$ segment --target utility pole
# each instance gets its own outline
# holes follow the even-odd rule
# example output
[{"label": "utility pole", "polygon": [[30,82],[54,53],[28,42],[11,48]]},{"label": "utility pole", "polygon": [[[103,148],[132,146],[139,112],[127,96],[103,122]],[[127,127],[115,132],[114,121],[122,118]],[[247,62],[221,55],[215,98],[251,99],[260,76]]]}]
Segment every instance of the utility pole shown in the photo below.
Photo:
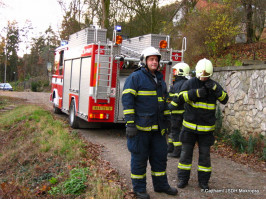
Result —
[{"label": "utility pole", "polygon": [[6,75],[7,61],[7,47],[5,43],[5,66],[4,79],[4,83],[6,83]]}]

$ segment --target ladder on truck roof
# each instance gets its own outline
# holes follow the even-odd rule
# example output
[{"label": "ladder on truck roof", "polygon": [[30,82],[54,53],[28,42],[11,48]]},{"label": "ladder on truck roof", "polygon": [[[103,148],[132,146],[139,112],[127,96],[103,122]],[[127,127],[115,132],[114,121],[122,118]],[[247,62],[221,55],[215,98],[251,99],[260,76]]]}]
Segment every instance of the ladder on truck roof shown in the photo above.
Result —
[{"label": "ladder on truck roof", "polygon": [[[135,61],[135,62],[139,61],[140,56],[142,51],[146,48],[152,46],[159,50],[161,54],[161,59],[160,63],[166,63],[167,65],[167,61],[172,61],[183,62],[184,51],[186,51],[186,39],[184,36],[182,43],[182,49],[180,50],[173,50],[170,46],[170,36],[168,35],[154,34],[146,34],[148,35],[144,35],[123,40],[123,42],[121,46],[121,53],[124,57],[125,62],[126,61]],[[167,48],[165,49],[160,49],[159,43],[163,40],[166,40],[167,44]],[[174,56],[174,60],[173,58],[172,56]]]},{"label": "ladder on truck roof", "polygon": [[[94,96],[94,100],[96,104],[98,98],[99,99],[107,99],[108,103],[110,103],[111,86],[112,80],[113,59],[113,43],[111,42],[110,48],[109,45],[105,43],[106,44],[101,45],[101,42],[98,43],[98,49],[97,60],[94,62],[97,62],[96,81]],[[105,46],[102,49],[101,46]]]}]

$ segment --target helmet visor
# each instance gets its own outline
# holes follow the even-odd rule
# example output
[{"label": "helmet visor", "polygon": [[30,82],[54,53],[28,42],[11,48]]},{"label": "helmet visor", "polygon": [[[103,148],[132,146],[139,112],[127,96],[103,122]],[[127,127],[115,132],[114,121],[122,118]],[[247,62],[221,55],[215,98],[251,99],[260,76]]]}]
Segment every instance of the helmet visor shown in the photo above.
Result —
[{"label": "helmet visor", "polygon": [[209,73],[205,71],[207,70],[204,70],[197,75],[200,77],[210,77],[212,75]]}]

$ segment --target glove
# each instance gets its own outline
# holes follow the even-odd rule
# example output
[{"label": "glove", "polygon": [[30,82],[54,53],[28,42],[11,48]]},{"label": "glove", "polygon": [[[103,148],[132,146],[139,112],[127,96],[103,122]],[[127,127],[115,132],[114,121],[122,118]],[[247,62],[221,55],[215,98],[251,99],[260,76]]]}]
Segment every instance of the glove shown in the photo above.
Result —
[{"label": "glove", "polygon": [[203,87],[199,89],[192,89],[188,91],[188,96],[189,100],[193,101],[197,101],[198,98],[205,98],[207,96],[207,92],[205,88]]},{"label": "glove", "polygon": [[197,91],[197,97],[201,98],[205,98],[207,96],[207,92],[205,88],[203,87],[199,89],[197,89],[196,93]]},{"label": "glove", "polygon": [[208,89],[215,91],[217,89],[217,85],[216,84],[213,80],[209,79],[209,80],[205,82],[205,87]]},{"label": "glove", "polygon": [[169,110],[173,110],[176,109],[176,108],[178,105],[180,101],[179,102],[179,98],[175,97],[173,99],[168,105]]},{"label": "glove", "polygon": [[138,130],[137,129],[135,124],[134,123],[132,124],[127,124],[126,131],[126,136],[130,138],[131,138],[137,135]]}]

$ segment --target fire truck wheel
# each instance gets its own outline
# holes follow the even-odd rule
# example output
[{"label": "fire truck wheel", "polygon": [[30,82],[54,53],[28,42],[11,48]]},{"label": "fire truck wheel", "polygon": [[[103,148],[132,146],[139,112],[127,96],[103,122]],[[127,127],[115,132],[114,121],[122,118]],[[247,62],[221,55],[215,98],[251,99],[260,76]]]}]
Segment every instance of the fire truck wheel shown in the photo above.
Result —
[{"label": "fire truck wheel", "polygon": [[56,104],[53,104],[53,110],[55,114],[61,114],[62,112],[60,108],[59,110],[59,108],[54,105]]},{"label": "fire truck wheel", "polygon": [[69,122],[71,127],[75,129],[78,128],[79,128],[79,120],[77,116],[75,115],[76,111],[75,107],[75,103],[72,99],[70,106],[69,117]]}]

